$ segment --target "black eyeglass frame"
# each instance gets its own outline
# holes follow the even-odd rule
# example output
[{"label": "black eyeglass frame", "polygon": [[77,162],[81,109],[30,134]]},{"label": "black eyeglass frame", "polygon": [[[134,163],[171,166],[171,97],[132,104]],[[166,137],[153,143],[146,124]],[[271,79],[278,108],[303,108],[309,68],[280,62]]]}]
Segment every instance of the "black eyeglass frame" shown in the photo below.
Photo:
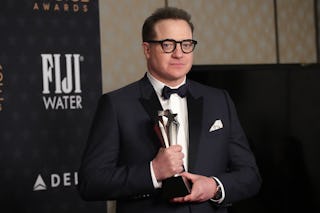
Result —
[{"label": "black eyeglass frame", "polygon": [[[187,54],[193,52],[197,43],[199,43],[195,40],[191,39],[187,39],[179,41],[177,41],[173,39],[165,39],[163,40],[151,40],[145,41],[143,42],[152,43],[159,43],[161,46],[162,50],[166,53],[170,53],[174,52],[177,46],[177,43],[181,44],[180,45],[180,47],[183,53]],[[174,49],[173,47],[172,51],[165,51],[163,47],[163,43],[167,41],[169,41],[174,43]],[[185,42],[191,42],[193,45],[193,47],[191,51],[187,51],[187,53],[184,49],[183,51],[183,47],[182,43]]]}]

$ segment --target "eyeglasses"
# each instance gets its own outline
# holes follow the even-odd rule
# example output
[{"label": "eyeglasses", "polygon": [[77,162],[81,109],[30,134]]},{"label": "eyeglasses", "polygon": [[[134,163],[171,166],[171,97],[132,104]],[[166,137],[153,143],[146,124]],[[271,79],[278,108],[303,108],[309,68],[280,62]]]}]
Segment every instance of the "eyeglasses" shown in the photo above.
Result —
[{"label": "eyeglasses", "polygon": [[177,43],[180,43],[180,45],[182,52],[187,54],[192,52],[194,49],[198,41],[190,39],[186,39],[181,41],[177,41],[173,39],[165,39],[163,40],[149,40],[145,42],[152,43],[159,43],[165,53],[172,53],[176,49]]}]

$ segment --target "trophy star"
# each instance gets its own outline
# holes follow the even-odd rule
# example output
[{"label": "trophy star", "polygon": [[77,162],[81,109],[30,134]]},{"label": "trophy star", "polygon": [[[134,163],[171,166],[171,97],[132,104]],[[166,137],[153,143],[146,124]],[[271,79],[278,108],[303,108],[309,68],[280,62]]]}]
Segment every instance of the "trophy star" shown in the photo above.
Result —
[{"label": "trophy star", "polygon": [[168,109],[164,111],[164,116],[168,118],[168,123],[175,122],[176,122],[175,116],[176,118],[177,114],[178,113],[172,113],[172,111]]}]

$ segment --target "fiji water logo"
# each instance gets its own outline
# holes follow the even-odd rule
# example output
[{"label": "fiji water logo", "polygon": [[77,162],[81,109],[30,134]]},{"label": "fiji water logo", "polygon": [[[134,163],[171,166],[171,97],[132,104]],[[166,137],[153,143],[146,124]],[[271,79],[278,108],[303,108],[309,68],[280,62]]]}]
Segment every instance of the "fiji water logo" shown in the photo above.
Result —
[{"label": "fiji water logo", "polygon": [[41,54],[42,64],[43,88],[42,92],[43,96],[43,101],[45,109],[49,110],[53,110],[82,109],[82,103],[80,73],[80,63],[85,59],[79,54],[64,54],[63,56],[60,54]]}]

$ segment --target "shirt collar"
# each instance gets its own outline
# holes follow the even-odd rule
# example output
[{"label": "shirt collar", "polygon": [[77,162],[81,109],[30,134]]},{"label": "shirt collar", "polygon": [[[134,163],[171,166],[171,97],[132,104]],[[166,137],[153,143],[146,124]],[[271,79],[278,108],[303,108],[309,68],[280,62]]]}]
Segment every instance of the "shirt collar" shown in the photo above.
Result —
[{"label": "shirt collar", "polygon": [[157,79],[153,76],[152,75],[151,73],[147,72],[147,76],[153,87],[158,95],[161,96],[163,87],[166,86],[170,87],[171,89],[175,89],[186,83],[186,78],[184,79],[182,83],[174,87],[171,87],[165,84]]}]

